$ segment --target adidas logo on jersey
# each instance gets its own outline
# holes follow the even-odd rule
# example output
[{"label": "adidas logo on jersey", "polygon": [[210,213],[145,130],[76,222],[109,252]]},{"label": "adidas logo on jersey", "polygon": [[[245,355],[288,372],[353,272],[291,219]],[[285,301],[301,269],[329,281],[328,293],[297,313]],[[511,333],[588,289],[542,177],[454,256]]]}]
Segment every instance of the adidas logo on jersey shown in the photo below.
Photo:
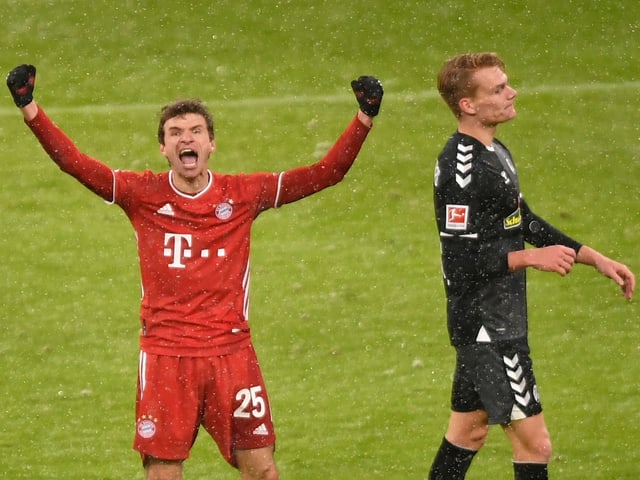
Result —
[{"label": "adidas logo on jersey", "polygon": [[260,435],[264,436],[269,435],[269,434],[268,430],[264,424],[262,424],[257,427],[257,428],[254,429],[253,434],[256,435]]},{"label": "adidas logo on jersey", "polygon": [[163,206],[157,210],[157,213],[163,215],[170,216],[174,216],[175,214],[172,206],[168,203]]}]

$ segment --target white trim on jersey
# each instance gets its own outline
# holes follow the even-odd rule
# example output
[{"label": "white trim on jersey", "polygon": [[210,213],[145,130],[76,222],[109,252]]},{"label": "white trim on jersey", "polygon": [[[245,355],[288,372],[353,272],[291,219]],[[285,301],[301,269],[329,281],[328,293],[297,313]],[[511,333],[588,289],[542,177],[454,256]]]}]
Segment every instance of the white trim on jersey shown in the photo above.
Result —
[{"label": "white trim on jersey", "polygon": [[249,301],[250,279],[250,260],[248,260],[247,264],[243,278],[242,284],[244,292],[243,310],[243,314],[245,321],[249,321]]},{"label": "white trim on jersey", "polygon": [[282,184],[282,179],[285,172],[281,172],[278,176],[277,188],[276,195],[274,203],[274,208],[278,208],[279,206],[279,200]]},{"label": "white trim on jersey", "polygon": [[110,201],[105,199],[103,201],[109,205],[111,205],[115,204],[116,190],[116,173],[120,170],[115,170],[111,170],[113,178],[112,194],[112,198]]},{"label": "white trim on jersey", "polygon": [[175,187],[173,180],[173,170],[169,170],[168,174],[169,178],[169,183],[174,192],[180,196],[190,199],[194,199],[200,196],[205,194],[210,188],[213,183],[213,175],[211,171],[207,170],[209,177],[208,182],[205,188],[193,195],[188,194],[180,191],[179,189]]},{"label": "white trim on jersey", "polygon": [[146,372],[147,356],[146,352],[141,350],[139,357],[139,365],[138,372],[140,388],[140,397],[143,397],[146,384]]},{"label": "white trim on jersey", "polygon": [[478,239],[478,234],[476,233],[462,234],[453,234],[445,232],[440,232],[440,237],[444,237],[449,238],[454,237],[461,238]]}]

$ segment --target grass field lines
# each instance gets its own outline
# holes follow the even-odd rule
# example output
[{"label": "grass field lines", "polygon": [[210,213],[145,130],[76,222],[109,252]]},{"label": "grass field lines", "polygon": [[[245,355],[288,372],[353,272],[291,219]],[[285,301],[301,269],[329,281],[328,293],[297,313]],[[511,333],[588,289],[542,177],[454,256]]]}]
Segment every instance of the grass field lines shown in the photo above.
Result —
[{"label": "grass field lines", "polygon": [[[227,100],[222,99],[214,101],[218,107],[233,108],[252,106],[277,106],[297,104],[334,104],[353,103],[353,97],[343,92],[338,94],[314,95],[292,95],[272,97],[256,97]],[[553,94],[564,95],[591,92],[618,90],[636,90],[640,88],[640,81],[623,81],[621,82],[591,82],[575,84],[544,84],[533,87],[520,87],[514,84],[514,88],[519,89],[519,95]],[[116,112],[154,111],[159,108],[159,104],[135,103],[127,104],[97,104],[67,107],[54,105],[47,107],[47,112],[51,114],[62,114],[66,113],[83,114],[106,114]],[[431,100],[439,97],[436,89],[427,89],[413,92],[409,91],[396,92],[387,84],[383,103]],[[10,106],[1,106],[0,111],[0,117],[15,116],[16,110]]]}]

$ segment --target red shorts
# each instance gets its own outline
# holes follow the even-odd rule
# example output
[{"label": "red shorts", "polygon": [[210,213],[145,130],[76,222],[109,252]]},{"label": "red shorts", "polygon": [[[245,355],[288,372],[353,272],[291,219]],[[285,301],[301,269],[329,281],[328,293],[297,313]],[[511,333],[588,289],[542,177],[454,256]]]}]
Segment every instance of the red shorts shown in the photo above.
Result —
[{"label": "red shorts", "polygon": [[232,354],[215,357],[178,357],[149,354],[141,351],[136,404],[136,429],[134,449],[140,452],[142,457],[149,456],[166,460],[187,460],[201,425],[214,439],[226,461],[235,467],[234,450],[239,449],[257,449],[275,444],[275,436],[267,393],[256,355],[252,345]]}]

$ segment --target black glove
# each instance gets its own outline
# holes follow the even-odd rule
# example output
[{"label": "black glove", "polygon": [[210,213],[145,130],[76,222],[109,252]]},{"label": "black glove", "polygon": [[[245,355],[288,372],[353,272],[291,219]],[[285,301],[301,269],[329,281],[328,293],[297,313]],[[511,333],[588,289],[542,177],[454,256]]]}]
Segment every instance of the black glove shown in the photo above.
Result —
[{"label": "black glove", "polygon": [[32,65],[24,64],[15,68],[7,75],[6,82],[9,89],[13,97],[15,104],[21,109],[33,101],[33,94],[35,82],[36,68]]},{"label": "black glove", "polygon": [[382,84],[379,80],[372,76],[360,76],[358,79],[351,82],[351,86],[355,94],[361,110],[362,112],[371,117],[378,115],[382,98],[384,93]]}]

